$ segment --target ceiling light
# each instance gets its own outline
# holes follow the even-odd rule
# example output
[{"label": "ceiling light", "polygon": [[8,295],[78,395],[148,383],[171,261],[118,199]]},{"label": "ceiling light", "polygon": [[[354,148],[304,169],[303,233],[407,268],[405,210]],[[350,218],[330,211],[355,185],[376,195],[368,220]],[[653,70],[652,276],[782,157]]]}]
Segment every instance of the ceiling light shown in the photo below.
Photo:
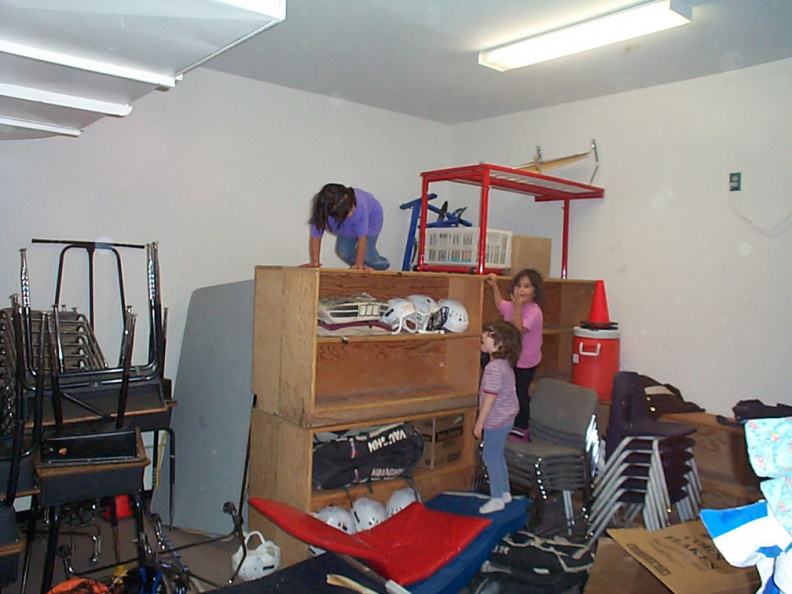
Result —
[{"label": "ceiling light", "polygon": [[479,64],[502,72],[550,60],[631,39],[689,23],[692,15],[691,7],[683,0],[654,0],[565,27],[510,44],[479,53]]}]

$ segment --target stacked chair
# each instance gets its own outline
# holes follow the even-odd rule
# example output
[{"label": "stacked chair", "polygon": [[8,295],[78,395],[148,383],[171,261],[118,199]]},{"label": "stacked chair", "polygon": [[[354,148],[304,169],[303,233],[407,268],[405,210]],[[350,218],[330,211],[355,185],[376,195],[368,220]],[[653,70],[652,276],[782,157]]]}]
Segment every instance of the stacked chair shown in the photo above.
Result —
[{"label": "stacked chair", "polygon": [[673,508],[679,521],[689,521],[698,517],[701,498],[701,485],[692,451],[694,441],[691,436],[696,430],[694,425],[658,421],[649,418],[646,395],[639,375],[633,372],[619,372],[614,377],[613,396],[606,438],[606,455],[604,467],[594,481],[593,502],[590,509],[588,535],[592,544],[609,526],[628,527],[641,512],[645,528],[651,531],[667,527],[671,521]]},{"label": "stacked chair", "polygon": [[[65,244],[60,255],[56,285],[55,304],[60,303],[65,255],[74,249],[88,254],[89,316],[55,306],[49,311],[32,309],[25,248],[21,252],[21,298],[13,295],[10,308],[0,309],[0,405],[0,508],[9,508],[17,494],[32,496],[26,539],[16,538],[12,551],[24,550],[21,591],[25,590],[36,523],[42,509],[48,522],[48,538],[41,590],[46,593],[51,584],[62,517],[68,511],[80,515],[80,506],[107,499],[115,538],[116,534],[116,497],[132,497],[140,563],[144,559],[143,516],[143,474],[148,461],[140,432],[155,431],[154,456],[157,452],[156,431],[165,430],[170,438],[171,506],[175,460],[175,444],[169,424],[172,406],[169,381],[163,376],[167,311],[162,308],[159,291],[159,263],[156,243],[141,245],[33,239],[34,243]],[[94,254],[98,251],[108,251],[116,258],[123,329],[118,361],[107,362],[94,333]],[[119,248],[145,249],[150,329],[146,364],[132,365],[136,316],[126,304]],[[16,561],[8,565],[15,570],[8,583],[16,581]],[[116,538],[116,560],[120,561]],[[4,549],[0,542],[0,559]]]},{"label": "stacked chair", "polygon": [[573,492],[582,491],[584,512],[591,495],[592,470],[597,466],[600,439],[596,421],[598,397],[594,390],[551,378],[543,378],[537,383],[531,398],[530,442],[507,442],[505,453],[512,487],[527,492],[533,500],[530,510],[529,528],[535,532],[543,521],[545,503],[552,492],[561,492],[563,497],[567,533],[572,535],[577,519],[573,504]]}]

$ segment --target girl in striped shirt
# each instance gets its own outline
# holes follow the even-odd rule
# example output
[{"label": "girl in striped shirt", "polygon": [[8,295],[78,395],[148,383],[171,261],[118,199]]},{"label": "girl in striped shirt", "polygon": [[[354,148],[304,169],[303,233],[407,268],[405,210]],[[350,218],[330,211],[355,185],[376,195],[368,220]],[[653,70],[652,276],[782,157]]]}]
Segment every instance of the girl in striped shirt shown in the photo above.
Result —
[{"label": "girl in striped shirt", "polygon": [[486,514],[502,510],[511,500],[508,472],[504,453],[506,440],[519,410],[513,367],[519,358],[522,346],[522,335],[515,325],[503,320],[496,320],[484,326],[481,338],[481,351],[491,356],[484,370],[481,380],[479,398],[479,414],[473,430],[475,437],[483,440],[482,459],[488,471],[491,499],[479,509],[479,513]]}]

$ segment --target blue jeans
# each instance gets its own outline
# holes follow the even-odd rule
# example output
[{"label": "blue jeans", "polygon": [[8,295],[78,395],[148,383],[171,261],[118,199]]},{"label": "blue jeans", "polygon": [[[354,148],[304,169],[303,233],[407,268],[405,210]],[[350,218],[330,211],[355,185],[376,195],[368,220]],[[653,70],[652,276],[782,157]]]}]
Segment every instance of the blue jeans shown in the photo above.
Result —
[{"label": "blue jeans", "polygon": [[500,498],[505,494],[510,492],[510,486],[507,466],[504,453],[506,441],[514,423],[510,423],[498,429],[483,429],[483,445],[482,458],[488,473],[491,497]]},{"label": "blue jeans", "polygon": [[[378,236],[367,236],[367,247],[365,255],[364,264],[376,270],[387,270],[390,265],[389,261],[378,253],[376,246]],[[341,260],[351,266],[355,264],[357,249],[357,238],[351,237],[342,237],[338,236],[336,243],[336,253]]]}]

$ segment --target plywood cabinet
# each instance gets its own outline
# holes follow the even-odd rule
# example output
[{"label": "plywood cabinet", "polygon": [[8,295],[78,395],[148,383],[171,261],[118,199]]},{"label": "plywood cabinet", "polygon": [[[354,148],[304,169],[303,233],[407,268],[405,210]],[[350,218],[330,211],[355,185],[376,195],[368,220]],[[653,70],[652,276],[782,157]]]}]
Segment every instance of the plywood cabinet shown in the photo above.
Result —
[{"label": "plywood cabinet", "polygon": [[[252,387],[256,399],[251,421],[250,495],[285,502],[309,513],[333,504],[348,508],[354,500],[365,495],[386,503],[392,492],[409,484],[403,479],[377,481],[343,490],[317,491],[312,484],[312,447],[316,433],[431,418],[449,414],[463,414],[462,458],[434,470],[416,469],[414,483],[425,500],[445,490],[469,490],[474,475],[477,443],[471,432],[475,420],[480,372],[480,331],[483,321],[497,317],[490,291],[482,276],[450,273],[384,272],[261,266],[256,268],[255,283]],[[463,302],[471,319],[467,332],[458,334],[406,334],[357,337],[317,337],[318,299],[354,295],[366,293],[380,300],[425,293],[436,300],[448,297]],[[550,280],[546,282],[544,366],[547,374],[571,373],[572,327],[588,317],[595,282]],[[280,545],[285,566],[308,558],[307,546],[278,529],[259,514],[252,512],[249,525]],[[511,279],[502,279],[506,295]]]},{"label": "plywood cabinet", "polygon": [[[483,284],[480,276],[405,272],[373,272],[260,266],[256,268],[252,383],[255,401],[251,422],[250,495],[286,502],[304,511],[316,511],[330,504],[348,508],[353,500],[366,495],[385,504],[393,491],[408,485],[405,479],[378,481],[344,490],[319,491],[312,487],[312,446],[315,433],[423,419],[449,414],[463,414],[463,451],[461,459],[435,470],[417,469],[413,481],[424,500],[445,490],[470,488],[475,468],[476,443],[472,431],[477,404]],[[365,293],[381,300],[421,293],[438,300],[448,296],[464,303],[471,321],[467,332],[458,334],[406,334],[359,337],[317,337],[318,299]],[[285,566],[308,557],[307,545],[287,535],[258,514],[251,514],[250,524],[280,545]]]}]

